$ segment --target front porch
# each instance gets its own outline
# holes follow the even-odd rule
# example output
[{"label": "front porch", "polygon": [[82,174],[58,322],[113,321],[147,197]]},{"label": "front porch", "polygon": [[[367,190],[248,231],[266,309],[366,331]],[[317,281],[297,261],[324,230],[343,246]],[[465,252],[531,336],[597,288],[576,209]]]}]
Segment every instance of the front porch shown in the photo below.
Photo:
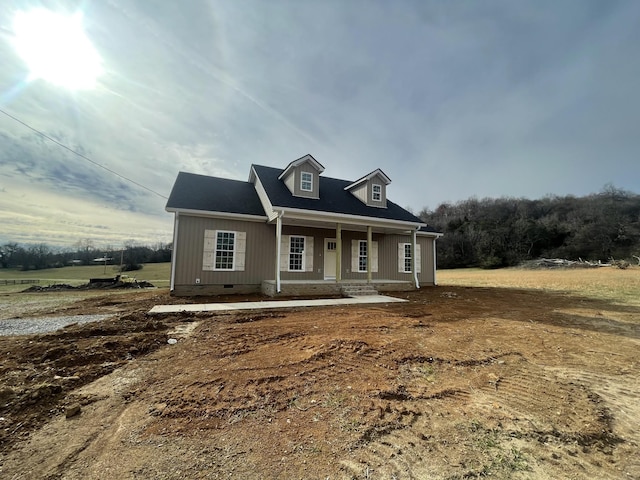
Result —
[{"label": "front porch", "polygon": [[410,291],[416,289],[415,285],[409,281],[382,279],[368,281],[366,280],[345,280],[341,281],[331,280],[280,280],[280,292],[277,291],[277,284],[276,280],[264,280],[261,285],[261,292],[266,295],[271,297],[284,296],[307,296],[348,295],[344,292],[350,287],[365,286],[370,286],[378,292]]}]

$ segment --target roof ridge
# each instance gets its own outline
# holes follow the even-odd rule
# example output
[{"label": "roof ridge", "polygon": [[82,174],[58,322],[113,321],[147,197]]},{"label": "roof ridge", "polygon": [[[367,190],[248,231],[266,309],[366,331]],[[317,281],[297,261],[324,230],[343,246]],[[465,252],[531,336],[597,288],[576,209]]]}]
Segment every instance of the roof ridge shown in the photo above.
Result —
[{"label": "roof ridge", "polygon": [[182,174],[201,177],[209,178],[226,181],[233,182],[238,182],[248,184],[252,183],[245,180],[242,180],[225,177],[195,173],[183,171],[179,171],[178,174]]}]

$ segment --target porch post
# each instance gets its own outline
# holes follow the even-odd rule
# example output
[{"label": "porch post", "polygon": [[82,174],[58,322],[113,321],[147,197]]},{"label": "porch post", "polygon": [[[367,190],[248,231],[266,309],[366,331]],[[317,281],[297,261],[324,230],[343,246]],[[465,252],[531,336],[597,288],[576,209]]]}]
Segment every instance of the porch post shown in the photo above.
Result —
[{"label": "porch post", "polygon": [[341,223],[337,223],[336,226],[336,273],[335,278],[337,284],[341,282],[342,250],[342,242],[341,227]]},{"label": "porch post", "polygon": [[367,225],[367,283],[371,283],[372,279],[372,267],[371,263],[372,245],[372,227]]},{"label": "porch post", "polygon": [[413,266],[414,278],[416,289],[420,288],[418,277],[417,268],[418,263],[417,254],[417,230],[414,229],[412,232],[411,245],[412,254],[413,262]]},{"label": "porch post", "polygon": [[282,223],[282,212],[280,212],[276,219],[276,249],[275,268],[276,290],[277,294],[281,292],[280,264],[281,250]]}]

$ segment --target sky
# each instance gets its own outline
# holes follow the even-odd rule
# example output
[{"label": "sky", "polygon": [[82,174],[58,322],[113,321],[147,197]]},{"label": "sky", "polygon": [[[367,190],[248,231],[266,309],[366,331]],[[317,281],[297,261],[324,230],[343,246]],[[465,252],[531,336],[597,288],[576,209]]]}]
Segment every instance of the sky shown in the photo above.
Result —
[{"label": "sky", "polygon": [[[172,240],[173,217],[163,209],[178,171],[247,180],[251,163],[279,167],[309,153],[325,167],[325,176],[354,181],[379,167],[391,178],[388,199],[415,212],[472,197],[542,197],[546,195],[584,195],[600,191],[607,184],[640,194],[640,2],[607,0],[488,0],[484,1],[374,0],[112,0],[58,1],[3,0],[0,12],[0,126],[0,244],[10,241],[68,247],[82,241],[116,248],[125,243],[149,245]],[[19,17],[42,8],[78,23],[88,47],[79,38],[57,47],[55,31],[34,46],[66,76],[66,82],[48,79],[27,60],[19,43]],[[90,85],[77,85],[91,67],[100,73]],[[73,52],[83,44],[94,56]],[[61,50],[73,58],[56,60]]]}]

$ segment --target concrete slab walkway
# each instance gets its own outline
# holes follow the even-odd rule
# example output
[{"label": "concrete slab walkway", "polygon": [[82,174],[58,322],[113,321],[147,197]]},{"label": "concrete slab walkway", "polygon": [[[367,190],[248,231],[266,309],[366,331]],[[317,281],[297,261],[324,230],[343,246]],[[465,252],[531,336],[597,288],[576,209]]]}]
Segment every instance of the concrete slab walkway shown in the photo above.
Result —
[{"label": "concrete slab walkway", "polygon": [[149,312],[150,314],[169,313],[192,312],[220,312],[244,310],[280,309],[284,308],[330,306],[361,304],[390,303],[397,302],[406,302],[407,300],[381,295],[371,295],[345,298],[325,299],[295,300],[281,300],[250,302],[224,303],[191,304],[169,305],[158,305],[153,307]]}]

